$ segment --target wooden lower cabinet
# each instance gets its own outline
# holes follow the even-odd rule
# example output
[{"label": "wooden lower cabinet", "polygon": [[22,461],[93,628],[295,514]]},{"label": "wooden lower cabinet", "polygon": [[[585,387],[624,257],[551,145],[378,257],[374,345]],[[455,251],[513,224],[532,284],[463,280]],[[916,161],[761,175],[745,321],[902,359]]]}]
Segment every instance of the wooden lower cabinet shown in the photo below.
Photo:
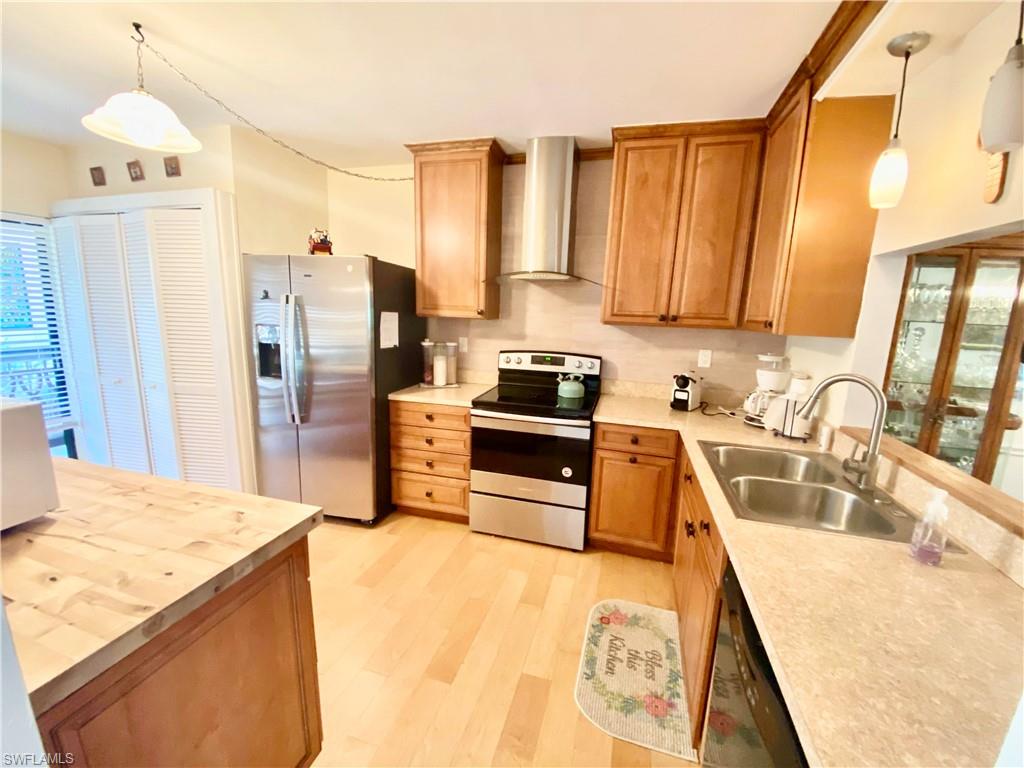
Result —
[{"label": "wooden lower cabinet", "polygon": [[684,452],[677,509],[679,524],[675,539],[675,555],[673,563],[673,584],[678,615],[682,661],[694,748],[698,748],[711,681],[711,675],[720,606],[719,589],[725,562],[725,550],[689,460]]},{"label": "wooden lower cabinet", "polygon": [[276,556],[38,717],[37,721],[46,753],[72,753],[75,766],[160,766],[246,765],[309,766],[320,751],[322,734],[306,538]]},{"label": "wooden lower cabinet", "polygon": [[391,401],[390,416],[392,505],[408,513],[462,522],[468,521],[471,436],[469,409],[464,407],[426,404],[403,401]]},{"label": "wooden lower cabinet", "polygon": [[[659,456],[613,450],[597,447],[594,452],[588,531],[589,544],[629,554],[671,562],[673,549],[674,499],[677,460],[673,457]],[[675,433],[665,432],[677,440]]]}]

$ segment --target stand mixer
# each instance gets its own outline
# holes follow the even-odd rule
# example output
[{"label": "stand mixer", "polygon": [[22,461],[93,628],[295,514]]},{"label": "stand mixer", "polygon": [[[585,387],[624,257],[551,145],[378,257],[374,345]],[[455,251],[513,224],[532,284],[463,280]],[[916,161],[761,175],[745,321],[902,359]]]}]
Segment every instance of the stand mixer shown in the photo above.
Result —
[{"label": "stand mixer", "polygon": [[757,356],[761,366],[756,370],[757,388],[748,394],[744,401],[743,408],[746,413],[744,420],[746,424],[764,429],[764,416],[771,402],[786,393],[791,377],[787,358],[782,355],[761,354]]}]

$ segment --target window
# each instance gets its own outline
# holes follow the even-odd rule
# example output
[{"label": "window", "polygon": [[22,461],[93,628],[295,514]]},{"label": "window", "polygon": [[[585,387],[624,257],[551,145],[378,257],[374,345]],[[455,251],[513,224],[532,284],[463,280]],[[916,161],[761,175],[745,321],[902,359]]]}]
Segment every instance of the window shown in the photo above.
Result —
[{"label": "window", "polygon": [[41,402],[53,455],[76,457],[73,427],[74,423],[61,344],[62,324],[58,289],[51,261],[52,243],[48,224],[45,220],[4,216],[0,220],[0,393],[5,397]]}]

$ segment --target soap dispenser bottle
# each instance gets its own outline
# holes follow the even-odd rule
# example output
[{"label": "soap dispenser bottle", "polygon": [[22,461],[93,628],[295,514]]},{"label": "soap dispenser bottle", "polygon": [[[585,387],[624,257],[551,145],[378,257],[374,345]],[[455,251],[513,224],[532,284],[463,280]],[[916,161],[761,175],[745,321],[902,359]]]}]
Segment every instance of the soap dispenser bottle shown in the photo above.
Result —
[{"label": "soap dispenser bottle", "polygon": [[945,528],[948,515],[948,510],[945,502],[948,491],[936,489],[931,500],[927,505],[924,516],[915,526],[911,540],[910,551],[913,557],[920,562],[929,565],[938,565],[941,561],[945,548],[947,536]]}]

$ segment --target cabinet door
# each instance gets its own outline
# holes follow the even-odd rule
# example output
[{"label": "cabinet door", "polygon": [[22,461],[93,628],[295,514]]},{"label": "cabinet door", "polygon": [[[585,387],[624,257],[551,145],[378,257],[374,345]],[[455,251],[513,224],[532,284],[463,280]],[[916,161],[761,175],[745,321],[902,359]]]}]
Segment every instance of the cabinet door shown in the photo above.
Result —
[{"label": "cabinet door", "polygon": [[659,557],[668,555],[670,517],[676,459],[597,449],[594,453],[591,508],[589,519],[589,535],[592,541],[609,544],[637,554],[649,554]]},{"label": "cabinet door", "polygon": [[415,154],[416,263],[417,313],[423,316],[474,317],[498,317],[498,287],[496,281],[500,257],[502,154],[495,141],[472,142],[472,148],[438,152],[437,147],[410,147]]},{"label": "cabinet door", "polygon": [[686,685],[693,744],[697,746],[702,728],[709,683],[709,676],[712,657],[714,633],[717,623],[719,603],[718,598],[718,583],[712,574],[699,546],[692,557],[686,602],[680,621],[682,629],[680,639],[682,647],[683,669]]},{"label": "cabinet door", "polygon": [[761,184],[760,200],[753,246],[747,277],[746,296],[740,327],[751,330],[770,330],[774,324],[775,312],[792,236],[796,202],[810,105],[810,84],[808,80],[794,95],[773,125],[769,126]]},{"label": "cabinet door", "polygon": [[679,626],[680,638],[683,638],[685,610],[690,588],[689,583],[693,561],[697,548],[697,531],[693,516],[689,510],[687,497],[682,491],[682,483],[680,483],[676,506],[676,526],[673,568],[673,581],[676,610],[679,617]]},{"label": "cabinet door", "polygon": [[687,145],[684,177],[672,287],[671,324],[685,326],[716,327],[735,327],[738,322],[757,184],[762,138],[760,132],[730,135],[693,137]]},{"label": "cabinet door", "polygon": [[670,288],[675,252],[686,138],[681,137],[648,139],[631,139],[618,142],[615,147],[611,208],[609,224],[602,320],[607,323],[644,324],[662,324],[667,322],[670,298]]}]

